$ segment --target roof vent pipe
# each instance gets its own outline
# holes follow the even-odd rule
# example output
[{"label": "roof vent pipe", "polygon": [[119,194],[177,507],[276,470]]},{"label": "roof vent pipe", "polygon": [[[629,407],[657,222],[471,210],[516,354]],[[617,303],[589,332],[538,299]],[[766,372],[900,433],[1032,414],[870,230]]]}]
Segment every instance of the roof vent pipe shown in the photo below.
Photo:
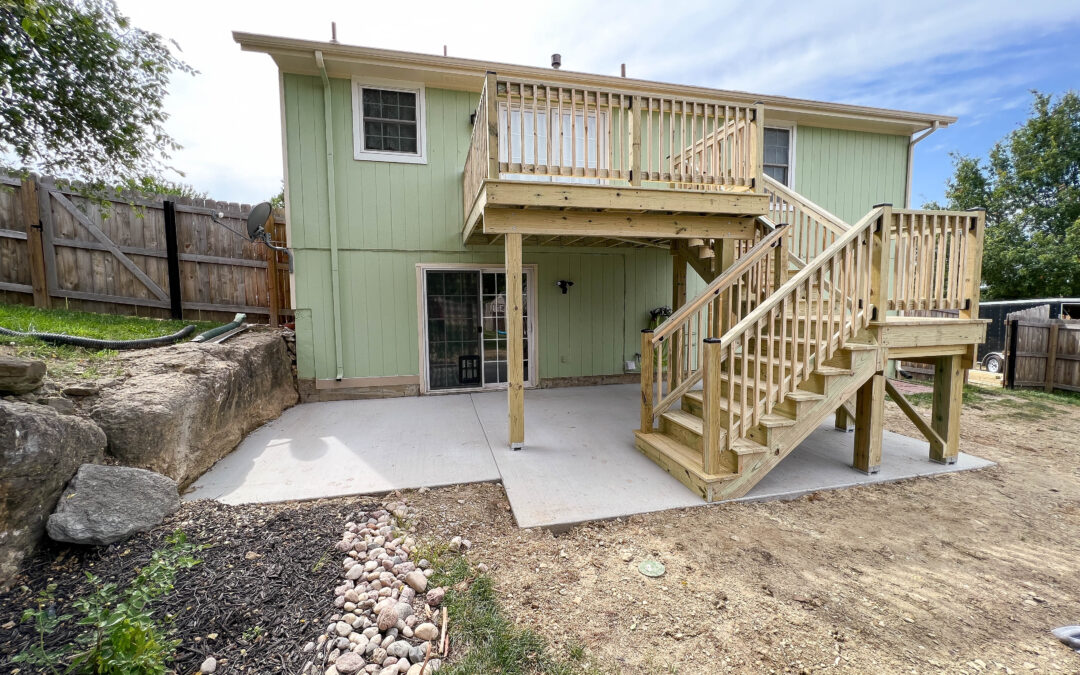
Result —
[{"label": "roof vent pipe", "polygon": [[336,27],[336,22],[331,21],[331,32],[332,34],[330,42],[336,44],[338,43]]},{"label": "roof vent pipe", "polygon": [[560,68],[562,64],[561,59],[561,54],[556,53],[551,55],[551,67],[556,70]]}]

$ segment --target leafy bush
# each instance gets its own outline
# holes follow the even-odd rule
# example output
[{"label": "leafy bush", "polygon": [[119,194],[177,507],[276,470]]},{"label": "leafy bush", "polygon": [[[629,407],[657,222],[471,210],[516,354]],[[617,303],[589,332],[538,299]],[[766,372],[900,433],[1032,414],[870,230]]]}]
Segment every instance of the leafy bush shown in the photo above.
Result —
[{"label": "leafy bush", "polygon": [[39,593],[37,607],[24,611],[23,622],[34,622],[39,640],[14,658],[14,662],[43,667],[54,673],[121,675],[133,673],[164,674],[179,642],[170,637],[169,616],[159,619],[154,616],[151,607],[153,601],[172,591],[177,573],[198,563],[193,554],[201,548],[187,542],[185,535],[179,531],[167,538],[168,547],[154,552],[151,559],[124,589],[114,583],[103,583],[94,574],[87,573],[88,582],[95,588],[93,593],[73,601],[72,606],[79,617],[77,624],[86,627],[72,643],[53,649],[46,648],[46,638],[62,623],[75,618],[76,614],[57,615],[55,609],[55,584]]}]

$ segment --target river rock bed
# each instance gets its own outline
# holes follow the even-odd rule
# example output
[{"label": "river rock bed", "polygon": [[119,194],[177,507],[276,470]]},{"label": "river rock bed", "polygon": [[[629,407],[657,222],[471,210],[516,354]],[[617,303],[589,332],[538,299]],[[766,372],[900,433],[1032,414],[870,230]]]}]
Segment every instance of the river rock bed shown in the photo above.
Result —
[{"label": "river rock bed", "polygon": [[[375,675],[426,675],[439,669],[442,618],[439,611],[446,589],[428,586],[434,571],[429,561],[418,557],[415,527],[401,528],[398,523],[406,523],[418,514],[405,503],[394,502],[346,523],[341,539],[334,546],[336,552],[342,555],[340,583],[334,588],[333,606],[339,611],[331,615],[325,633],[303,647],[304,653],[312,653],[314,657],[304,668],[305,675],[353,675],[359,673]],[[454,548],[467,548],[467,543],[455,537]]]}]

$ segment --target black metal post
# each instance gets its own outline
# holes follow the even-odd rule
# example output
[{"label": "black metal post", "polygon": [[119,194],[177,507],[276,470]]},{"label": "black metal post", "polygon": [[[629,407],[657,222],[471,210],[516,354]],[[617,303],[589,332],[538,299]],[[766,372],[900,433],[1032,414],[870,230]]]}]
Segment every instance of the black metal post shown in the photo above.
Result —
[{"label": "black metal post", "polygon": [[175,204],[171,201],[164,201],[163,203],[169,283],[170,305],[171,319],[182,319],[182,305],[180,271],[176,225]]}]

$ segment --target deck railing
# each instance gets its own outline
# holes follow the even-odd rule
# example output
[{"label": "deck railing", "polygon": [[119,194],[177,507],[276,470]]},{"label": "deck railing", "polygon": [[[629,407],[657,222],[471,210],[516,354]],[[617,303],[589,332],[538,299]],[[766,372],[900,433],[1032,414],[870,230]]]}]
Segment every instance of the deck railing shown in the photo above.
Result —
[{"label": "deck railing", "polygon": [[960,309],[970,316],[978,316],[980,273],[985,212],[981,210],[965,211],[932,211],[892,210],[890,231],[895,244],[895,263],[892,267],[889,309],[908,310]]},{"label": "deck railing", "polygon": [[787,230],[786,226],[777,226],[761,239],[731,267],[715,279],[693,300],[681,307],[657,328],[643,331],[641,353],[642,429],[651,429],[653,417],[663,412],[702,379],[703,347],[706,339],[718,337],[769,297],[782,283],[787,265],[784,240]]},{"label": "deck railing", "polygon": [[790,224],[791,228],[789,239],[789,251],[803,263],[812,259],[833,244],[850,226],[841,219],[770,177],[764,176],[764,191],[769,197],[769,217],[773,222]]},{"label": "deck railing", "polygon": [[468,215],[484,180],[508,176],[530,179],[655,187],[662,189],[742,190],[761,189],[764,105],[655,96],[629,90],[624,91],[512,79],[488,73],[478,106],[464,170],[465,211]]}]

